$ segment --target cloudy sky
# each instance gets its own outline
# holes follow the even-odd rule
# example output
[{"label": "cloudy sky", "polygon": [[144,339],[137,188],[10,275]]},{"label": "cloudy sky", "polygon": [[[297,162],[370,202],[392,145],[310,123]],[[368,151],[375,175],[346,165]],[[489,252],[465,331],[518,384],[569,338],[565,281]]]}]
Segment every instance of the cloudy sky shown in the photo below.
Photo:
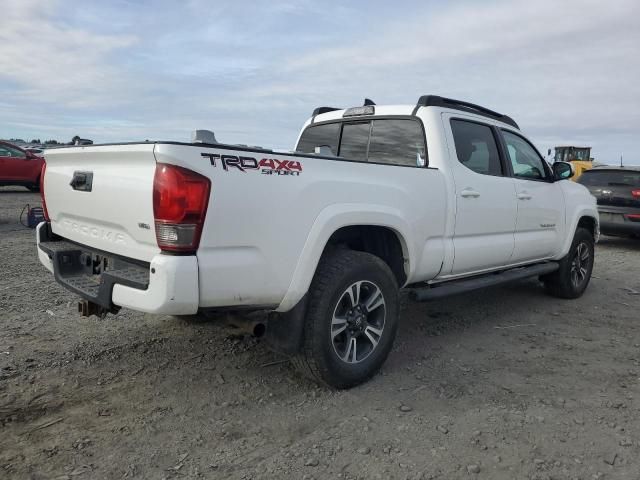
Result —
[{"label": "cloudy sky", "polygon": [[638,0],[439,1],[364,1],[274,0],[261,2],[215,0],[151,1],[0,0],[0,137],[69,139],[76,134],[102,142],[154,139],[187,140],[195,127],[214,130],[220,141],[291,149],[301,126],[316,105],[355,106],[368,96],[380,104],[414,104],[420,95],[430,93],[472,101],[511,115],[542,151],[557,144],[592,144],[595,158],[607,163],[618,162],[622,152],[626,162],[640,164],[640,4]]}]

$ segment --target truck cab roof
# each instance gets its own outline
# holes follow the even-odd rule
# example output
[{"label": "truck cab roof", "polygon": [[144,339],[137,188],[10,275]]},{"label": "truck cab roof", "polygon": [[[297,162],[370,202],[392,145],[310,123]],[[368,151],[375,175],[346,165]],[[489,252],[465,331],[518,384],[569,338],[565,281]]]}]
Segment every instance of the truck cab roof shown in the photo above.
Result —
[{"label": "truck cab roof", "polygon": [[327,121],[336,120],[340,120],[346,117],[365,117],[369,115],[381,116],[388,115],[415,115],[421,107],[434,107],[446,110],[462,111],[468,113],[492,119],[503,123],[519,130],[518,124],[510,117],[479,105],[464,101],[433,95],[424,95],[419,98],[418,102],[414,105],[377,105],[372,101],[366,98],[363,107],[342,108],[326,107],[319,107],[314,110],[311,117],[310,124]]}]

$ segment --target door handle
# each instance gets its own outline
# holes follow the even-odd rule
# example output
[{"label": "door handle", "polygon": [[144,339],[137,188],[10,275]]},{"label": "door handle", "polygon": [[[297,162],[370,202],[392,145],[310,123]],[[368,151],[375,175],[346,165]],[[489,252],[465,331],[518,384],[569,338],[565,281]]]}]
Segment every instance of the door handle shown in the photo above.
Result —
[{"label": "door handle", "polygon": [[521,200],[529,200],[533,197],[528,193],[526,192],[522,192],[517,194],[517,198]]},{"label": "door handle", "polygon": [[465,189],[461,191],[461,196],[465,198],[476,198],[480,196],[480,193],[470,188]]},{"label": "door handle", "polygon": [[93,172],[87,172],[75,171],[72,178],[71,182],[69,184],[74,190],[79,191],[92,192],[92,186]]}]

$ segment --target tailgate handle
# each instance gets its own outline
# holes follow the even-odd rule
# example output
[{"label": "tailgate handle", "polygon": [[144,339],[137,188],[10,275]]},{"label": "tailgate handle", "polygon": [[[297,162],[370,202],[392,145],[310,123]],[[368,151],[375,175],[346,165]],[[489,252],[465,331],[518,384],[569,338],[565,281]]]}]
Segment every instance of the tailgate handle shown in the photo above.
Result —
[{"label": "tailgate handle", "polygon": [[81,171],[75,171],[72,178],[71,182],[69,184],[74,190],[81,191],[92,192],[92,186],[93,172]]}]

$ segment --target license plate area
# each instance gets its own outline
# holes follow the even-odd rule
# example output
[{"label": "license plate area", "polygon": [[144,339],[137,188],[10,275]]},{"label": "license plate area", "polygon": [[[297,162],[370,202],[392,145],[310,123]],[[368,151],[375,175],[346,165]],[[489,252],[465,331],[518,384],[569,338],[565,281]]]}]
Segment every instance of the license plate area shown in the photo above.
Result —
[{"label": "license plate area", "polygon": [[59,262],[60,274],[64,276],[82,274],[100,277],[109,267],[113,265],[114,261],[111,257],[96,253],[85,251],[73,251],[61,254],[59,257]]},{"label": "license plate area", "polygon": [[114,305],[111,301],[113,286],[119,284],[141,290],[147,290],[149,282],[149,264],[144,263],[98,251],[85,246],[62,240],[58,241],[45,241],[40,243],[40,249],[46,253],[52,261],[56,281],[83,298],[110,310]]},{"label": "license plate area", "polygon": [[624,218],[623,214],[605,212],[601,212],[599,215],[600,219],[600,222],[605,223],[624,223]]}]

